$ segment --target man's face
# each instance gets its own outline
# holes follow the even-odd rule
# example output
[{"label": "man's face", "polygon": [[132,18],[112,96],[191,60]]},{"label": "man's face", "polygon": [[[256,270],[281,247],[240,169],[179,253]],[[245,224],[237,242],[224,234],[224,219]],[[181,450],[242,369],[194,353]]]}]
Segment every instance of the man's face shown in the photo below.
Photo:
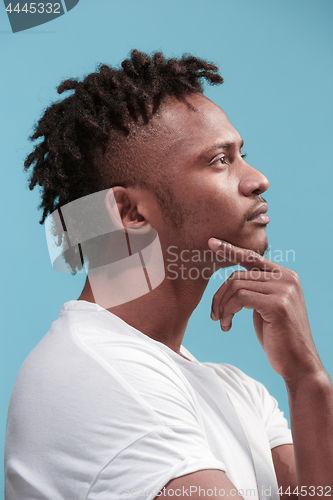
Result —
[{"label": "man's face", "polygon": [[[265,176],[249,165],[242,156],[242,140],[239,134],[229,121],[223,110],[201,94],[193,94],[185,98],[196,110],[191,109],[183,102],[171,98],[164,103],[158,115],[161,143],[170,140],[172,146],[169,150],[166,158],[161,158],[161,168],[167,171],[167,178],[173,193],[175,201],[182,211],[183,224],[175,230],[164,219],[164,227],[157,227],[163,245],[177,245],[180,249],[195,250],[207,250],[209,237],[215,237],[239,246],[249,248],[263,254],[267,247],[266,222],[263,217],[249,220],[256,209],[265,206],[260,194],[267,190],[269,183]],[[170,213],[172,218],[172,207]]]}]

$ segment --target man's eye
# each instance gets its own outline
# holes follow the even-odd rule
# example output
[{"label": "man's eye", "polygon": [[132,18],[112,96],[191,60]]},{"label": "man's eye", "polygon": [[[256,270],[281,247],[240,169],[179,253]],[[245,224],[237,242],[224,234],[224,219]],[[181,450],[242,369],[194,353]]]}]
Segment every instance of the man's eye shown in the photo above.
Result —
[{"label": "man's eye", "polygon": [[221,165],[225,166],[229,164],[229,163],[228,159],[226,155],[223,155],[223,156],[215,158],[212,161],[211,159],[210,165],[213,166],[217,167],[217,166]]}]

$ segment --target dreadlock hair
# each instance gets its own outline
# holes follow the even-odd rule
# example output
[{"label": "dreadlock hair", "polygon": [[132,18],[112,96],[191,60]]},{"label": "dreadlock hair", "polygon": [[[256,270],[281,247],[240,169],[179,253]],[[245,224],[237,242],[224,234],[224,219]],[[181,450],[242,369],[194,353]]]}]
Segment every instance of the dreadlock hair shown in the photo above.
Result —
[{"label": "dreadlock hair", "polygon": [[[128,137],[135,126],[144,127],[157,112],[163,100],[168,96],[183,100],[186,95],[203,92],[201,80],[205,79],[211,85],[223,83],[223,79],[218,73],[218,68],[214,65],[190,55],[184,55],[179,59],[167,59],[159,52],[149,55],[133,49],[129,59],[124,60],[119,69],[103,64],[99,65],[96,72],[88,75],[81,81],[77,79],[67,79],[57,87],[59,95],[66,91],[73,91],[69,96],[47,108],[35,127],[34,132],[29,139],[33,141],[43,138],[26,158],[24,165],[26,171],[30,169],[29,187],[31,191],[37,184],[41,187],[41,202],[39,206],[42,210],[41,225],[49,214],[68,203],[89,194],[119,185],[126,187],[145,184],[147,175],[132,166],[122,164],[117,161],[106,161],[105,155],[108,147],[122,137]],[[98,162],[94,161],[98,156]]]}]

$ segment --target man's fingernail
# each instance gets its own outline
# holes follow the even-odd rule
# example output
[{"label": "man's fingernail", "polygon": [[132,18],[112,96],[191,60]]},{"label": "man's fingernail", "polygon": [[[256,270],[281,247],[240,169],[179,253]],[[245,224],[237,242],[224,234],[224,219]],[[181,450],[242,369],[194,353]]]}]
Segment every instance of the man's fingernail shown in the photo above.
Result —
[{"label": "man's fingernail", "polygon": [[215,238],[211,238],[213,246],[217,247],[221,247],[222,245],[222,244],[221,240],[219,240]]},{"label": "man's fingernail", "polygon": [[212,320],[216,320],[217,319],[214,311],[212,309],[211,312],[211,318]]}]

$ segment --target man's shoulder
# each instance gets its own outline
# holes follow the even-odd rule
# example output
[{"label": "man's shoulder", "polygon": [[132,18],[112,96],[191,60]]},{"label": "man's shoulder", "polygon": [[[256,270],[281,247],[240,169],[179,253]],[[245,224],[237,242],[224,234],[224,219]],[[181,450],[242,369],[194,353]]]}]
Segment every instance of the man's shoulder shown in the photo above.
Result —
[{"label": "man's shoulder", "polygon": [[150,338],[129,325],[117,316],[95,304],[82,301],[71,301],[64,304],[57,319],[53,322],[48,332],[27,357],[22,366],[17,378],[17,382],[33,385],[38,387],[43,379],[53,386],[66,378],[69,384],[82,385],[85,379],[93,377],[97,381],[98,377],[102,380],[108,379],[110,384],[129,382],[135,388],[138,381],[145,381],[152,386],[156,386],[160,383],[166,385],[177,385],[183,391],[188,391],[189,387],[171,352],[165,345]]},{"label": "man's shoulder", "polygon": [[256,406],[264,404],[266,400],[272,398],[264,384],[247,374],[239,368],[233,365],[226,363],[220,363],[204,362],[203,364],[212,368],[226,388],[228,393],[232,398],[240,399],[244,401],[248,401]]},{"label": "man's shoulder", "polygon": [[[135,407],[145,418],[147,425],[160,425],[160,420],[140,395],[139,390],[144,384],[140,382],[138,370],[131,369],[136,365],[149,366],[157,356],[152,354],[150,349],[137,339],[122,333],[103,318],[103,311],[92,308],[89,315],[86,308],[76,308],[70,303],[63,306],[58,317],[52,324],[50,329],[24,361],[17,376],[11,398],[11,416],[19,415],[19,411],[30,415],[34,410],[53,415],[63,414],[68,418],[75,416],[78,425],[84,426],[84,420],[91,421],[113,415],[116,420],[117,414],[114,410],[115,405],[125,413],[129,413]],[[153,386],[154,379],[148,375],[144,375],[147,387]],[[160,363],[155,370],[159,369],[164,364]]]}]

